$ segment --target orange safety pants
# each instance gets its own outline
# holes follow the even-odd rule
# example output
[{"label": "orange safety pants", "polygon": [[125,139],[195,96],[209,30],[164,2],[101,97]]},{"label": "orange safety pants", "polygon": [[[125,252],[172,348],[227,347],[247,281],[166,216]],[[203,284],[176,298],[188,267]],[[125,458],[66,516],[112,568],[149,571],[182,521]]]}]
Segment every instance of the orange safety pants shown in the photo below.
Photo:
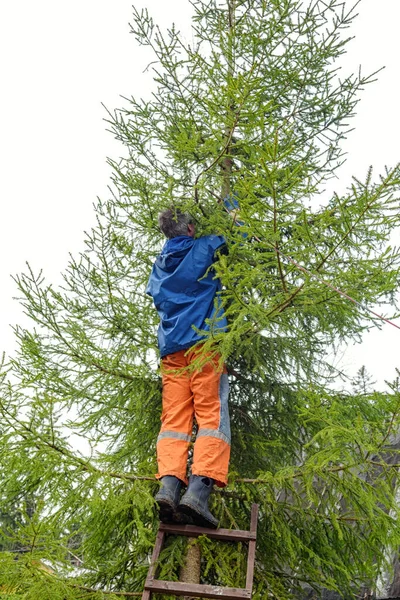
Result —
[{"label": "orange safety pants", "polygon": [[200,370],[181,372],[199,355],[193,350],[184,350],[165,356],[162,360],[162,383],[163,381],[161,428],[157,443],[158,478],[172,474],[187,484],[187,467],[188,451],[192,436],[193,420],[195,416],[198,428],[194,446],[192,474],[211,477],[219,487],[226,486],[230,454],[230,429],[228,405],[229,384],[226,369],[219,366],[219,356],[210,358]]}]

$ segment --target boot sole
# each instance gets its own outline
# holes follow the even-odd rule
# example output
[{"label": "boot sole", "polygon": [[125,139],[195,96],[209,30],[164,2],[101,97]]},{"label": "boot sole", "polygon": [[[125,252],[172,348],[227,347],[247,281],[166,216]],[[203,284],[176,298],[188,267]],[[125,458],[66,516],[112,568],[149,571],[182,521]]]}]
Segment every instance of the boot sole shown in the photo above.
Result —
[{"label": "boot sole", "polygon": [[218,520],[212,521],[208,519],[202,514],[193,506],[189,504],[180,503],[177,508],[178,512],[183,513],[186,517],[190,517],[194,525],[201,527],[214,529],[218,529]]},{"label": "boot sole", "polygon": [[175,522],[174,516],[175,512],[175,507],[164,500],[158,500],[157,503],[159,511],[159,517],[160,521],[166,524]]},{"label": "boot sole", "polygon": [[159,518],[162,523],[169,524],[182,524],[180,525],[189,524],[194,524],[190,517],[179,512],[176,507],[170,504],[166,500],[161,500],[157,502],[159,510]]}]

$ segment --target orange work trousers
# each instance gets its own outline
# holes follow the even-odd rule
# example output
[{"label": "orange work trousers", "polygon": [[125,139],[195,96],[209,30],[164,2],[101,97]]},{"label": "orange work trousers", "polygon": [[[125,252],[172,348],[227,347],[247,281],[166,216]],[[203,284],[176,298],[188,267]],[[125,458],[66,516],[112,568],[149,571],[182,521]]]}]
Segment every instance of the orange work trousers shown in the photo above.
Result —
[{"label": "orange work trousers", "polygon": [[157,443],[158,478],[172,474],[187,484],[187,465],[189,445],[191,441],[194,417],[198,427],[193,453],[192,474],[211,477],[219,487],[226,486],[230,454],[230,429],[228,405],[229,384],[226,368],[219,366],[219,356],[210,358],[200,370],[189,371],[184,369],[188,367],[198,355],[194,350],[184,350],[165,356],[162,360],[162,381],[163,385],[162,402],[161,428]]}]

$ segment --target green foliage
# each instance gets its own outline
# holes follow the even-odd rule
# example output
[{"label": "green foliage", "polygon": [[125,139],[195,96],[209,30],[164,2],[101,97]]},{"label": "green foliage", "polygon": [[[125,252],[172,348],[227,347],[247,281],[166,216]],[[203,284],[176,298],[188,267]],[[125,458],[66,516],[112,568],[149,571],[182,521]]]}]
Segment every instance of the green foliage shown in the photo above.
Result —
[{"label": "green foliage", "polygon": [[[343,161],[341,146],[361,92],[374,76],[339,76],[335,62],[344,52],[355,11],[334,0],[299,3],[293,0],[229,0],[224,6],[208,0],[192,0],[194,41],[189,45],[175,28],[162,33],[147,12],[134,10],[132,30],[140,44],[153,48],[155,92],[147,99],[127,98],[125,108],[109,114],[109,127],[128,150],[128,158],[110,162],[114,170],[112,198],[97,203],[97,225],[86,239],[86,251],[71,261],[58,290],[31,269],[16,278],[23,305],[33,324],[30,330],[17,327],[18,353],[1,368],[0,515],[4,528],[0,538],[0,590],[15,599],[117,598],[118,591],[141,595],[157,527],[154,497],[155,448],[161,405],[161,389],[156,350],[157,315],[144,290],[152,263],[163,243],[156,224],[158,211],[174,203],[190,211],[197,220],[197,233],[222,233],[228,241],[229,255],[220,257],[214,270],[223,283],[222,299],[229,322],[228,332],[207,339],[203,351],[218,349],[227,361],[231,378],[232,456],[229,486],[213,495],[213,508],[222,526],[248,529],[251,503],[260,504],[260,514],[254,599],[287,599],[303,593],[305,587],[335,589],[345,598],[353,598],[363,586],[372,586],[385,565],[387,550],[399,544],[398,508],[396,502],[400,392],[397,382],[385,393],[371,391],[362,372],[352,392],[337,392],[339,375],[329,361],[339,342],[358,339],[364,330],[376,324],[363,311],[322,283],[322,279],[347,292],[361,303],[394,303],[399,284],[399,256],[388,240],[398,223],[399,166],[389,169],[375,181],[370,168],[364,180],[354,179],[343,198],[335,194],[320,208],[308,208]],[[200,538],[204,582],[242,587],[245,570],[245,549]],[[177,579],[186,544],[170,538],[159,567],[162,578]],[[240,230],[221,206],[227,193],[236,193],[240,202]],[[35,512],[22,511],[27,498],[34,500]],[[319,277],[307,276],[293,261]]]}]

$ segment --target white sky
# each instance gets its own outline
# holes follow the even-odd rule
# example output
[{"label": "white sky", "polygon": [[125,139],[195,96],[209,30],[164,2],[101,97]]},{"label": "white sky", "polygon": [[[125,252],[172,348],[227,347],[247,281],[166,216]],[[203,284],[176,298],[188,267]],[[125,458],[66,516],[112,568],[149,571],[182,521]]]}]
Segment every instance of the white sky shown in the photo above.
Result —
[{"label": "white sky", "polygon": [[[107,198],[110,173],[105,157],[117,158],[123,150],[106,130],[104,103],[110,110],[124,105],[120,96],[141,96],[151,77],[141,74],[148,61],[147,56],[129,33],[128,22],[132,20],[131,0],[43,0],[2,1],[0,5],[1,92],[0,97],[0,351],[13,352],[16,346],[10,324],[28,324],[15,300],[16,287],[10,275],[24,271],[27,260],[36,272],[42,268],[48,282],[60,282],[60,273],[67,265],[69,252],[76,255],[83,248],[84,232],[94,225],[93,203],[97,196]],[[353,123],[355,130],[347,140],[348,162],[340,170],[336,190],[343,191],[353,174],[362,178],[371,164],[379,174],[385,164],[392,166],[400,161],[399,76],[399,56],[398,25],[400,21],[400,0],[362,0],[358,8],[359,16],[349,34],[355,35],[344,63],[346,70],[355,69],[361,64],[366,74],[386,65],[377,82],[367,88]],[[342,364],[354,373],[363,363],[378,381],[393,379],[395,366],[400,366],[399,354],[400,330],[385,324],[382,330],[368,334],[363,344],[347,351]],[[161,25],[174,21],[182,27],[187,21],[190,8],[188,0],[141,0],[136,6],[146,6]]]}]

